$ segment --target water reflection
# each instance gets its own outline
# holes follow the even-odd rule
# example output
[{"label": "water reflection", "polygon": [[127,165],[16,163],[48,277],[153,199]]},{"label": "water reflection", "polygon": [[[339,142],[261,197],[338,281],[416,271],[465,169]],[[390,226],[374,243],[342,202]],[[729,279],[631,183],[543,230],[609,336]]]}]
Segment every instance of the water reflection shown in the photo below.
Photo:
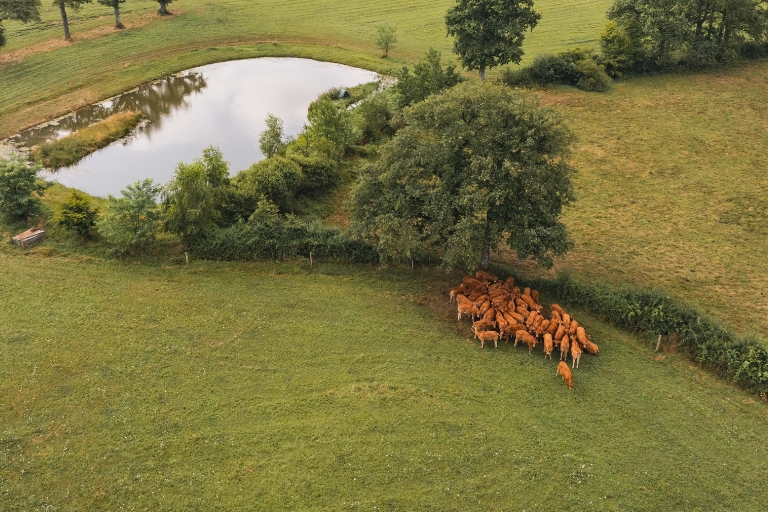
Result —
[{"label": "water reflection", "polygon": [[118,141],[88,157],[76,165],[50,174],[48,178],[97,196],[116,195],[127,185],[146,178],[153,178],[161,184],[169,181],[178,162],[189,162],[201,156],[203,148],[213,144],[221,149],[233,174],[264,158],[258,147],[259,134],[266,129],[264,121],[269,112],[283,119],[286,135],[297,135],[305,124],[308,106],[320,93],[332,87],[349,87],[377,80],[376,73],[337,64],[290,58],[260,58],[225,62],[193,69],[183,75],[171,77],[145,86],[120,97],[80,111],[52,126],[31,130],[23,135],[23,142],[28,146],[62,135],[115,112],[127,109],[142,110],[150,121],[127,139]]},{"label": "water reflection", "polygon": [[30,148],[41,143],[58,139],[117,113],[130,110],[143,112],[147,121],[137,128],[137,133],[144,133],[148,136],[162,128],[163,119],[178,109],[189,108],[188,97],[203,90],[207,85],[203,72],[189,72],[184,74],[171,76],[142,86],[130,92],[104,102],[86,107],[54,122],[25,130],[11,139],[17,146]]}]

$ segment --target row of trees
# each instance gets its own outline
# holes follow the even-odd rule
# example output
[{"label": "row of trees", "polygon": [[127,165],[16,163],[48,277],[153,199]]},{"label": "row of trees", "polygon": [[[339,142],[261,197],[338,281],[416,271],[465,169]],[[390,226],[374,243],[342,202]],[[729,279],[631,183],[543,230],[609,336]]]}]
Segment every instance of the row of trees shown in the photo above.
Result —
[{"label": "row of trees", "polygon": [[[0,0],[0,48],[6,44],[2,24],[2,20],[11,20],[27,23],[41,20],[40,16],[41,0]],[[58,7],[62,20],[65,38],[68,42],[72,40],[69,28],[67,9],[77,10],[85,4],[92,3],[94,0],[52,0],[53,6]],[[100,4],[113,9],[115,20],[115,27],[119,29],[125,28],[120,19],[120,5],[126,2],[126,0],[95,0]],[[169,14],[167,7],[174,0],[156,0],[160,6],[158,13],[162,15]]]}]

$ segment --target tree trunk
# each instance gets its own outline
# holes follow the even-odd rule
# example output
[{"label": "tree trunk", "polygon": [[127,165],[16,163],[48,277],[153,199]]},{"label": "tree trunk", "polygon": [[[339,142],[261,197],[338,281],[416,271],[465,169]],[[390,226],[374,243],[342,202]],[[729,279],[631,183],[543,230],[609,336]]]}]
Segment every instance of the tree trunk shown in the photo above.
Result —
[{"label": "tree trunk", "polygon": [[488,270],[489,266],[489,248],[484,248],[482,251],[480,265],[483,270]]},{"label": "tree trunk", "polygon": [[125,28],[120,19],[119,4],[115,3],[114,6],[114,11],[116,22],[115,28],[119,29],[123,29]]},{"label": "tree trunk", "polygon": [[161,1],[160,4],[160,9],[158,10],[158,14],[163,15],[168,15],[169,13],[167,9],[167,5],[166,3]]},{"label": "tree trunk", "polygon": [[479,74],[480,80],[484,82],[485,78],[485,66],[481,66],[479,70]]},{"label": "tree trunk", "polygon": [[70,33],[68,24],[68,20],[66,10],[63,1],[60,1],[59,4],[63,25],[65,36],[65,41],[72,41]]}]

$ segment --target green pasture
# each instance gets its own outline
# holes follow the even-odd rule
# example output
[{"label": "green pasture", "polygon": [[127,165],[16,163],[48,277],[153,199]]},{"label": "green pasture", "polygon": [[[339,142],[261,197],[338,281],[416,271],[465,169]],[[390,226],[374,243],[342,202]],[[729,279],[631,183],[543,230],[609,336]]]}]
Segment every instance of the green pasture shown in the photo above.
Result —
[{"label": "green pasture", "polygon": [[[8,44],[0,53],[0,138],[29,125],[123,91],[143,82],[188,68],[221,60],[262,56],[297,56],[334,61],[385,72],[421,58],[431,46],[450,56],[452,43],[446,36],[444,14],[454,2],[450,0],[423,2],[409,0],[344,2],[331,1],[225,0],[214,2],[199,0],[180,0],[169,6],[176,15],[169,17],[156,16],[157,3],[149,0],[129,0],[124,5],[126,31],[114,30],[112,12],[99,4],[87,5],[78,12],[70,13],[73,44],[65,44],[58,11],[48,2],[43,2],[43,23],[37,24],[5,23]],[[527,37],[526,50],[528,57],[577,45],[595,45],[611,0],[594,0],[576,4],[569,0],[547,0],[536,3],[543,17],[539,26]],[[382,59],[372,40],[376,24],[385,21],[397,24],[399,41],[389,59]]]},{"label": "green pasture", "polygon": [[648,344],[576,312],[602,350],[598,357],[584,357],[570,392],[555,374],[556,362],[544,361],[540,346],[532,356],[522,347],[479,348],[447,302],[446,288],[457,279],[428,269],[406,270],[295,263],[224,264],[193,262],[190,266],[110,261],[85,256],[53,257],[45,244],[24,253],[6,247],[0,250],[0,300],[4,306],[0,337],[0,510],[69,510],[761,510],[766,500],[768,407],[699,370],[676,355],[655,355]]}]

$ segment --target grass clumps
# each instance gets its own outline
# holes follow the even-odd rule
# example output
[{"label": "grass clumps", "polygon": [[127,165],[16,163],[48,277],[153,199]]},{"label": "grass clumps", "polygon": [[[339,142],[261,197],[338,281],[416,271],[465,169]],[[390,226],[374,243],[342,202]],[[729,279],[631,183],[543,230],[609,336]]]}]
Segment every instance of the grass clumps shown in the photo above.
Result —
[{"label": "grass clumps", "polygon": [[101,121],[59,140],[42,144],[33,151],[31,157],[36,161],[48,168],[55,170],[75,164],[88,155],[129,134],[141,120],[143,113],[134,111],[127,111],[115,114]]}]

